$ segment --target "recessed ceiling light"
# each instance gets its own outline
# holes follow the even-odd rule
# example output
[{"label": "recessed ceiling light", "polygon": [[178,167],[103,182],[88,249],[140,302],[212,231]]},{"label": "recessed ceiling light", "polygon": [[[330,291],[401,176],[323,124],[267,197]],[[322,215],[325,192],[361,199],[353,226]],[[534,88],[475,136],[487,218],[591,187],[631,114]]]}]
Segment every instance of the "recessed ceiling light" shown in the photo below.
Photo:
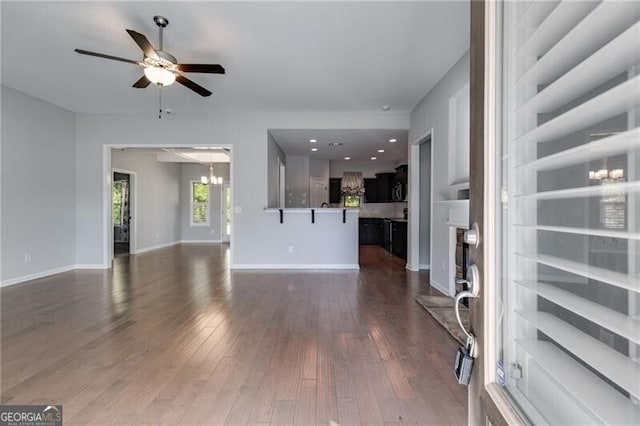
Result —
[{"label": "recessed ceiling light", "polygon": [[312,152],[316,152],[319,150],[316,148],[312,148],[311,150]]},{"label": "recessed ceiling light", "polygon": [[379,153],[383,153],[386,151],[383,149],[378,149],[377,153],[378,152]]},{"label": "recessed ceiling light", "polygon": [[348,157],[344,157],[345,160],[350,160],[351,158],[347,156]]},{"label": "recessed ceiling light", "polygon": [[318,141],[315,139],[310,139],[309,142],[311,143],[315,143]]},{"label": "recessed ceiling light", "polygon": [[383,111],[388,111],[390,110],[390,106],[388,105],[384,105],[382,108]]},{"label": "recessed ceiling light", "polygon": [[390,144],[391,143],[393,143],[397,142],[397,139],[393,138],[391,139],[389,139]]},{"label": "recessed ceiling light", "polygon": [[377,160],[377,157],[373,156],[372,158],[371,156],[371,160]]}]

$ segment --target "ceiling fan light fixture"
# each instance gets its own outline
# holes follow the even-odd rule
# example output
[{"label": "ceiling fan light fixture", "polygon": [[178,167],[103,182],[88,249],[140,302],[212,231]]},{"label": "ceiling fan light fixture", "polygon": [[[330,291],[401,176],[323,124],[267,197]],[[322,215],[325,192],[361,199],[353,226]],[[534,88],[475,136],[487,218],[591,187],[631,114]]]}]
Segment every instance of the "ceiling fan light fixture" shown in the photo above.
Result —
[{"label": "ceiling fan light fixture", "polygon": [[144,73],[148,80],[155,84],[159,85],[166,86],[170,85],[174,83],[176,79],[176,74],[164,68],[155,66],[148,66],[144,68]]}]

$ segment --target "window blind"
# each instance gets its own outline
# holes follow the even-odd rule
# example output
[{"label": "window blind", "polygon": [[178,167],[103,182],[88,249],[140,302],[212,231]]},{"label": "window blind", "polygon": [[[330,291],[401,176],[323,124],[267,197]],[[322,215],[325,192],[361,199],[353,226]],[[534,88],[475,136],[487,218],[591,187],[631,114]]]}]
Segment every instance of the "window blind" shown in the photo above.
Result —
[{"label": "window blind", "polygon": [[533,423],[564,424],[640,424],[640,10],[639,1],[505,1],[502,10],[502,88],[501,207],[500,211],[502,298],[500,351],[507,378],[505,387]]}]

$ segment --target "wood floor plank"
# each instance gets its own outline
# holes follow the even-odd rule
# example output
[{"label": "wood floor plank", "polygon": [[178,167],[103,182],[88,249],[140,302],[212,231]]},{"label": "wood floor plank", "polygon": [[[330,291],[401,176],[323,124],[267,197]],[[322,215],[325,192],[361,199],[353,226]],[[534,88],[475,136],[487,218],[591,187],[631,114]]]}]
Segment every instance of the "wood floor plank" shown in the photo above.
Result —
[{"label": "wood floor plank", "polygon": [[0,335],[1,361],[0,401],[4,404],[63,404],[66,424],[136,424],[140,425],[219,424],[305,425],[352,424],[465,424],[467,416],[466,389],[455,382],[450,368],[458,345],[412,298],[417,294],[431,294],[428,274],[407,272],[403,261],[374,246],[361,246],[359,271],[230,271],[227,264],[229,245],[189,245],[180,245],[135,256],[117,257],[110,271],[78,270],[0,289]]}]

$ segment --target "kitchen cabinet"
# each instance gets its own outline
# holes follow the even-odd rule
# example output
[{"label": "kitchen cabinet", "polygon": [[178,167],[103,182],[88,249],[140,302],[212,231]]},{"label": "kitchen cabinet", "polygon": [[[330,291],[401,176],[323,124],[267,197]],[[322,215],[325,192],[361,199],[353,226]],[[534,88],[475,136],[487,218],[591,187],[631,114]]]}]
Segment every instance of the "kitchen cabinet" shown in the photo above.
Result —
[{"label": "kitchen cabinet", "polygon": [[380,243],[379,223],[381,222],[381,219],[375,218],[359,218],[359,245],[376,245]]},{"label": "kitchen cabinet", "polygon": [[392,221],[391,225],[392,239],[392,253],[397,256],[406,259],[407,257],[407,221]]},{"label": "kitchen cabinet", "polygon": [[377,196],[378,194],[377,202],[387,203],[392,201],[392,191],[395,177],[395,173],[376,173],[377,185]]},{"label": "kitchen cabinet", "polygon": [[329,204],[341,204],[341,178],[330,178],[329,183]]},{"label": "kitchen cabinet", "polygon": [[377,179],[373,178],[365,178],[364,181],[365,193],[364,195],[366,203],[375,203],[379,202],[378,199],[378,183]]},{"label": "kitchen cabinet", "polygon": [[399,182],[405,185],[407,184],[408,180],[408,165],[401,165],[396,168],[395,179],[396,182]]}]

